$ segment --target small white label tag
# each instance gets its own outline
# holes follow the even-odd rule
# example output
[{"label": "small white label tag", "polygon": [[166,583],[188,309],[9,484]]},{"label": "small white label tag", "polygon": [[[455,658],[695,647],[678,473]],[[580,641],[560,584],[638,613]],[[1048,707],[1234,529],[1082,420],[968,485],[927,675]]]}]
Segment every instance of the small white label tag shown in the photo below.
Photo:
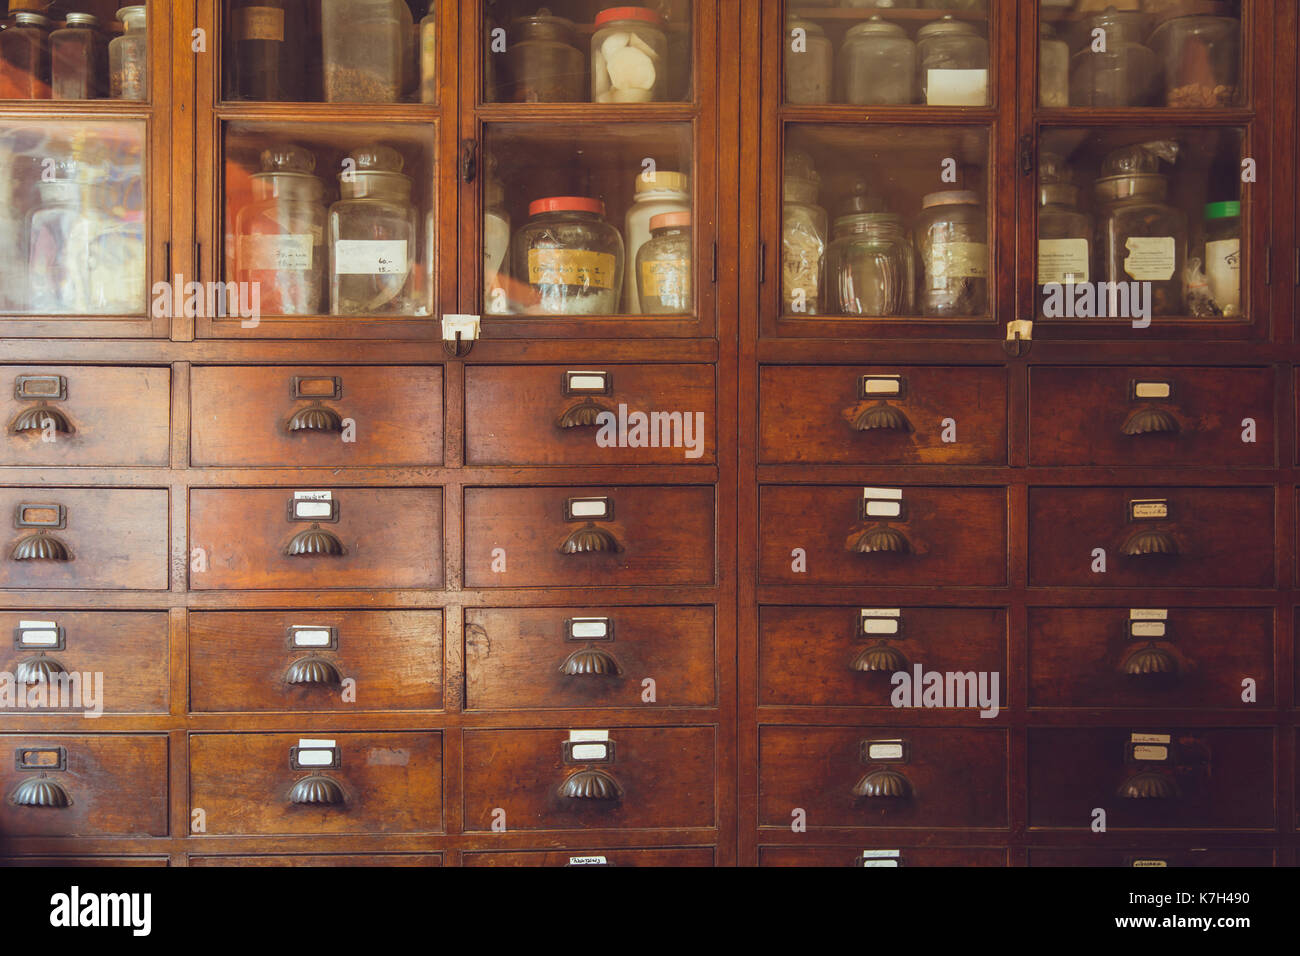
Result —
[{"label": "small white label tag", "polygon": [[1171,385],[1166,382],[1136,382],[1134,389],[1135,397],[1141,399],[1169,399],[1172,393]]},{"label": "small white label tag", "polygon": [[571,757],[575,760],[586,760],[593,761],[606,759],[608,755],[608,745],[604,743],[585,743],[572,745],[570,749]]},{"label": "small white label tag", "polygon": [[1168,759],[1168,748],[1164,746],[1144,745],[1139,745],[1134,747],[1133,754],[1134,759],[1150,761],[1164,761]]},{"label": "small white label tag", "polygon": [[608,742],[610,733],[606,730],[571,730],[569,734],[569,741],[573,743],[584,742]]},{"label": "small white label tag", "polygon": [[407,244],[406,240],[336,240],[334,244],[335,275],[403,275],[408,271]]},{"label": "small white label tag", "polygon": [[294,493],[294,501],[321,501],[328,502],[332,500],[332,492],[328,491],[298,491]]},{"label": "small white label tag", "polygon": [[337,743],[333,740],[317,739],[299,739],[296,758],[298,765],[304,767],[310,767],[331,766],[334,760],[334,749]]},{"label": "small white label tag", "polygon": [[1132,621],[1130,625],[1130,635],[1136,638],[1150,638],[1154,639],[1163,638],[1166,633],[1166,624],[1162,621]]},{"label": "small white label tag", "polygon": [[886,868],[899,868],[901,854],[899,850],[863,850],[861,867]]},{"label": "small white label tag", "polygon": [[902,759],[904,752],[904,747],[902,741],[876,741],[868,743],[867,754],[869,760],[891,760]]},{"label": "small white label tag", "polygon": [[1167,861],[1158,859],[1135,859],[1130,866],[1133,868],[1168,868]]},{"label": "small white label tag", "polygon": [[576,618],[571,620],[571,634],[573,638],[594,639],[603,639],[607,637],[609,632],[609,618]]},{"label": "small white label tag", "polygon": [[870,396],[877,395],[898,395],[901,391],[902,380],[900,375],[891,375],[889,376],[865,376],[863,380],[863,393]]},{"label": "small white label tag", "polygon": [[869,488],[864,488],[863,495],[864,499],[871,501],[901,501],[903,497],[903,493],[902,489]]},{"label": "small white label tag", "polygon": [[1169,508],[1167,500],[1136,500],[1129,503],[1132,519],[1163,519],[1168,518]]},{"label": "small white label tag", "polygon": [[32,629],[57,629],[57,622],[53,621],[43,621],[19,620],[19,628],[23,630]]},{"label": "small white label tag", "polygon": [[38,647],[57,646],[59,637],[57,628],[53,629],[39,629],[19,628],[19,643],[24,646]]},{"label": "small white label tag", "polygon": [[587,391],[594,392],[605,392],[608,381],[607,373],[595,371],[570,371],[567,373],[568,379],[568,390],[575,392]]},{"label": "small white label tag", "polygon": [[965,106],[985,106],[988,101],[988,71],[984,69],[927,69],[926,74],[926,105]]},{"label": "small white label tag", "polygon": [[877,635],[898,634],[900,627],[901,609],[861,609],[861,626],[863,635]]},{"label": "small white label tag", "polygon": [[595,855],[591,856],[571,856],[567,865],[574,866],[601,866],[608,865],[607,858],[602,855]]},{"label": "small white label tag", "polygon": [[867,517],[881,517],[885,518],[900,517],[902,509],[900,502],[886,501],[879,501],[869,500],[866,505],[865,513]]},{"label": "small white label tag", "polygon": [[298,518],[327,518],[332,516],[333,512],[332,503],[327,501],[294,501],[294,515]]},{"label": "small white label tag", "polygon": [[320,628],[309,626],[294,626],[291,630],[291,638],[293,647],[316,648],[329,646],[331,639],[331,631],[327,628]]},{"label": "small white label tag", "polygon": [[238,246],[241,268],[250,271],[304,271],[313,269],[313,236],[309,234],[288,234],[284,235],[246,235],[240,237]]},{"label": "small white label tag", "polygon": [[1137,733],[1133,733],[1130,738],[1130,742],[1136,744],[1167,744],[1171,743],[1171,735],[1167,734]]},{"label": "small white label tag", "polygon": [[1130,620],[1139,621],[1166,621],[1169,613],[1167,609],[1130,609]]},{"label": "small white label tag", "polygon": [[575,500],[571,503],[570,512],[574,518],[605,518],[608,513],[608,501],[601,499],[586,499],[584,500]]}]

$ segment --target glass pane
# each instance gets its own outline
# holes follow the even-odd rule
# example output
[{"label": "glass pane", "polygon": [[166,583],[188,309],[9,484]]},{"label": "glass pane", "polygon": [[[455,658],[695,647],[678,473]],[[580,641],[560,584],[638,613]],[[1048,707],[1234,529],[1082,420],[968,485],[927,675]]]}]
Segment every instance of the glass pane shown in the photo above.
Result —
[{"label": "glass pane", "polygon": [[238,282],[241,305],[267,316],[351,316],[363,318],[430,315],[432,309],[436,232],[434,200],[435,127],[430,124],[279,124],[232,122],[225,127],[225,280]]},{"label": "glass pane", "polygon": [[1245,215],[1241,186],[1242,130],[1235,129],[1165,127],[1122,132],[1087,129],[1045,129],[1039,150],[1038,293],[1043,318],[1074,320],[1106,318],[1143,321],[1153,316],[1241,317],[1246,313],[1241,282]]},{"label": "glass pane", "polygon": [[144,3],[119,7],[117,0],[84,0],[76,5],[76,12],[68,12],[65,4],[50,5],[43,13],[11,6],[0,36],[0,99],[87,99],[110,98],[138,101],[148,100],[148,75],[147,8]]},{"label": "glass pane", "polygon": [[1214,108],[1239,106],[1245,101],[1241,71],[1241,0],[1106,0],[1040,0],[1039,97],[1041,106]]},{"label": "glass pane", "polygon": [[48,316],[143,315],[147,313],[146,288],[145,125],[143,121],[10,120],[0,122],[0,312]]},{"label": "glass pane", "polygon": [[787,127],[784,158],[782,255],[782,313],[791,316],[974,319],[988,316],[991,231],[988,206],[988,130],[979,127],[819,126],[799,124]]},{"label": "glass pane", "polygon": [[783,46],[785,102],[793,104],[911,105],[984,106],[990,104],[987,0],[794,0],[788,3]]},{"label": "glass pane", "polygon": [[680,315],[693,313],[694,254],[692,249],[691,132],[689,124],[635,124],[607,126],[496,124],[486,127],[488,167],[484,180],[484,312],[493,314],[578,315]]},{"label": "glass pane", "polygon": [[484,100],[490,102],[591,102],[624,104],[691,100],[691,0],[646,0],[636,5],[622,5],[604,0],[556,0],[542,7],[536,0],[487,0],[484,6],[485,54]]}]

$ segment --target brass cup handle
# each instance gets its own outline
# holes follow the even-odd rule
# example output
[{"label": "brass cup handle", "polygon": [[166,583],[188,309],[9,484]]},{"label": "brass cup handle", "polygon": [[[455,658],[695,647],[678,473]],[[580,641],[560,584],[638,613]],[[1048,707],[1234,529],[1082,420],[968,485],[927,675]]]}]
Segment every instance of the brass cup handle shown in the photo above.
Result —
[{"label": "brass cup handle", "polygon": [[72,799],[66,788],[42,773],[41,775],[23,780],[10,795],[9,799],[11,803],[17,806],[45,809],[55,809],[66,808],[72,804]]},{"label": "brass cup handle", "polygon": [[1145,406],[1134,411],[1128,416],[1122,427],[1123,434],[1127,436],[1135,436],[1155,434],[1177,434],[1182,430],[1179,422],[1168,410],[1154,406]]},{"label": "brass cup handle", "polygon": [[21,410],[9,425],[9,432],[14,435],[32,432],[43,432],[48,428],[59,434],[71,435],[75,433],[75,429],[67,415],[62,411],[43,402]]},{"label": "brass cup handle", "polygon": [[619,800],[622,795],[622,788],[612,776],[604,771],[588,768],[572,774],[564,780],[559,789],[559,795],[566,799],[609,802]]},{"label": "brass cup handle", "polygon": [[298,410],[289,418],[284,426],[289,433],[312,432],[335,433],[343,432],[343,416],[333,409],[319,402],[314,403]]},{"label": "brass cup handle", "polygon": [[295,782],[289,792],[288,798],[290,803],[297,805],[338,806],[345,803],[345,797],[342,787],[334,778],[321,774],[313,774]]},{"label": "brass cup handle", "polygon": [[907,416],[902,410],[887,402],[882,401],[864,408],[856,412],[849,411],[850,418],[849,425],[856,432],[881,431],[889,431],[903,433],[911,433],[914,429]]},{"label": "brass cup handle", "polygon": [[879,554],[883,553],[900,554],[909,554],[913,552],[912,544],[903,532],[887,525],[875,525],[851,536],[846,543],[847,550],[859,554]]},{"label": "brass cup handle", "polygon": [[309,557],[318,556],[335,557],[345,555],[345,549],[339,538],[330,531],[322,528],[315,522],[310,527],[295,534],[283,551],[287,557]]},{"label": "brass cup handle", "polygon": [[622,667],[612,653],[600,647],[590,645],[574,651],[566,657],[558,669],[566,676],[581,677],[620,676],[623,672]]},{"label": "brass cup handle", "polygon": [[1159,647],[1154,643],[1133,650],[1125,659],[1122,666],[1123,673],[1131,677],[1148,679],[1169,678],[1177,678],[1180,670],[1177,659],[1168,651]]},{"label": "brass cup handle", "polygon": [[905,775],[896,770],[881,768],[865,774],[854,786],[852,792],[855,797],[877,800],[903,800],[912,796],[912,787]]},{"label": "brass cup handle", "polygon": [[1122,799],[1143,800],[1171,800],[1180,798],[1181,792],[1176,782],[1171,776],[1153,771],[1145,770],[1136,773],[1125,780],[1118,790],[1118,794]]},{"label": "brass cup handle", "polygon": [[600,422],[600,416],[607,414],[613,414],[613,410],[589,397],[585,397],[582,401],[572,405],[559,415],[556,421],[556,428],[567,430],[597,426]]},{"label": "brass cup handle", "polygon": [[23,536],[15,543],[10,553],[10,559],[16,561],[65,562],[73,560],[71,550],[60,538],[44,530]]},{"label": "brass cup handle", "polygon": [[562,554],[617,553],[623,549],[612,533],[589,522],[570,533],[561,544],[559,549]]},{"label": "brass cup handle", "polygon": [[1167,532],[1154,529],[1144,529],[1132,533],[1121,546],[1121,551],[1124,555],[1132,557],[1143,557],[1159,555],[1178,555],[1179,547],[1175,538]]}]

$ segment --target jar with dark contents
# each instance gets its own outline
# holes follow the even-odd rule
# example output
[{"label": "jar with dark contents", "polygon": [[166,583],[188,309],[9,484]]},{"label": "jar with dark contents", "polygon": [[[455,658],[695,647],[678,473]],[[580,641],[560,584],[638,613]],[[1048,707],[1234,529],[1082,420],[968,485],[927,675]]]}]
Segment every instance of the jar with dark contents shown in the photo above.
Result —
[{"label": "jar with dark contents", "polygon": [[403,0],[321,0],[321,29],[325,100],[329,102],[370,102],[391,103],[400,100],[407,77],[408,42],[407,29],[411,15]]},{"label": "jar with dark contents", "polygon": [[79,100],[105,97],[108,67],[107,40],[100,32],[98,18],[89,13],[71,12],[66,15],[66,26],[50,33],[51,84],[52,98]]},{"label": "jar with dark contents", "polygon": [[986,216],[975,191],[953,190],[927,194],[922,201],[923,211],[913,230],[923,274],[918,308],[923,315],[941,317],[965,317],[983,315],[987,309],[989,262]]},{"label": "jar with dark contents", "polygon": [[578,102],[586,99],[587,70],[582,51],[577,45],[573,21],[552,14],[548,8],[542,7],[534,15],[518,18],[511,23],[506,59],[508,79],[503,80],[498,90],[498,101],[524,103]]},{"label": "jar with dark contents", "polygon": [[522,312],[532,314],[573,315],[613,315],[617,312],[624,267],[624,243],[618,229],[606,221],[604,202],[586,197],[548,197],[531,202],[528,221],[514,235],[511,254],[513,276],[526,287],[526,300],[520,304]]},{"label": "jar with dark contents", "polygon": [[831,102],[833,78],[833,55],[831,42],[820,25],[810,20],[791,18],[786,23],[784,62],[785,102],[793,104],[822,104]]},{"label": "jar with dark contents", "polygon": [[1226,14],[1225,4],[1203,3],[1192,8],[1206,11],[1204,15],[1174,15],[1163,20],[1151,34],[1148,44],[1158,57],[1163,67],[1165,106],[1177,108],[1211,108],[1236,106],[1240,98],[1239,76],[1241,37],[1240,21]]},{"label": "jar with dark contents", "polygon": [[30,11],[18,11],[13,14],[14,23],[0,33],[0,99],[45,99],[51,96],[50,73],[49,20],[41,14]]},{"label": "jar with dark contents", "polygon": [[233,78],[234,94],[237,98],[260,101],[300,101],[304,98],[305,50],[307,34],[306,13],[301,0],[236,0],[232,10]]},{"label": "jar with dark contents", "polygon": [[643,313],[652,315],[671,314],[688,314],[692,311],[691,280],[692,251],[691,238],[691,214],[687,212],[671,212],[652,217],[649,223],[651,238],[639,250],[635,261],[639,299]]}]

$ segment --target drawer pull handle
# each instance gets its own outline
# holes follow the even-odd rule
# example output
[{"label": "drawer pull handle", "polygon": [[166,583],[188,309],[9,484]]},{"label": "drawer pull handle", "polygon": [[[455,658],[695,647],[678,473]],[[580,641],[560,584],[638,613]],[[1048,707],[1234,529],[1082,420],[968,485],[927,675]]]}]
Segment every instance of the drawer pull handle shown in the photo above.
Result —
[{"label": "drawer pull handle", "polygon": [[343,421],[339,413],[319,402],[294,412],[285,426],[289,432],[343,432]]},{"label": "drawer pull handle", "polygon": [[342,556],[345,550],[340,540],[330,531],[320,528],[318,524],[313,524],[311,527],[295,534],[285,549],[285,555],[291,557],[314,556]]},{"label": "drawer pull handle", "polygon": [[579,800],[608,801],[618,800],[622,794],[621,789],[612,776],[600,770],[586,769],[569,776],[560,787],[559,794],[565,798]]},{"label": "drawer pull handle", "polygon": [[911,433],[914,428],[902,410],[884,401],[860,412],[852,422],[852,427],[859,432],[878,430],[893,431]]},{"label": "drawer pull handle", "polygon": [[42,774],[41,776],[24,780],[11,794],[11,802],[16,805],[38,808],[65,808],[71,805],[72,801],[67,791],[62,785]]},{"label": "drawer pull handle", "polygon": [[12,561],[43,561],[66,562],[72,559],[70,550],[64,542],[44,530],[22,537],[14,546],[11,553]]},{"label": "drawer pull handle", "polygon": [[1123,667],[1124,673],[1130,676],[1151,678],[1177,676],[1179,672],[1178,661],[1169,652],[1153,644],[1138,649],[1131,653],[1124,662]]},{"label": "drawer pull handle", "polygon": [[57,434],[73,434],[75,430],[67,416],[61,411],[42,403],[25,409],[18,414],[11,424],[9,429],[12,434],[20,434],[28,432],[43,432],[49,424]]},{"label": "drawer pull handle", "polygon": [[557,419],[557,427],[567,430],[572,429],[597,426],[600,422],[600,416],[606,414],[614,414],[611,410],[590,398],[587,398],[569,408]]},{"label": "drawer pull handle", "polygon": [[1144,800],[1151,799],[1166,800],[1180,798],[1180,792],[1175,780],[1170,776],[1152,771],[1142,771],[1128,778],[1119,788],[1119,796],[1126,799],[1137,799]]},{"label": "drawer pull handle", "polygon": [[344,794],[341,786],[331,777],[317,774],[300,779],[292,787],[289,794],[290,803],[301,805],[338,805],[345,802]]},{"label": "drawer pull handle", "polygon": [[1176,555],[1179,551],[1177,543],[1173,537],[1167,533],[1159,530],[1146,529],[1136,532],[1129,536],[1122,546],[1122,553],[1128,556],[1171,555]]},{"label": "drawer pull handle", "polygon": [[907,554],[912,552],[911,542],[900,530],[884,525],[878,525],[867,529],[855,537],[850,539],[849,550],[858,554],[886,553]]},{"label": "drawer pull handle", "polygon": [[908,670],[909,663],[906,657],[900,650],[884,642],[862,649],[850,664],[852,671],[863,673],[894,673]]},{"label": "drawer pull handle", "polygon": [[1167,410],[1149,406],[1135,410],[1130,414],[1123,426],[1123,434],[1130,436],[1150,434],[1176,434],[1182,429],[1176,418]]},{"label": "drawer pull handle", "polygon": [[567,676],[620,676],[623,672],[616,658],[606,650],[595,647],[585,647],[570,654],[560,666],[561,673]]},{"label": "drawer pull handle", "polygon": [[66,668],[56,660],[43,654],[20,662],[15,670],[14,679],[19,685],[33,685],[50,682],[52,678],[60,674],[66,673]]},{"label": "drawer pull handle", "polygon": [[343,681],[340,672],[332,662],[324,658],[312,656],[299,659],[290,665],[285,675],[285,683],[292,685],[339,685]]},{"label": "drawer pull handle", "polygon": [[560,553],[567,554],[598,553],[620,552],[621,548],[617,540],[609,531],[589,523],[569,534],[560,547]]},{"label": "drawer pull handle", "polygon": [[863,776],[852,790],[853,796],[871,799],[908,799],[911,795],[911,784],[902,773],[891,769],[878,769]]}]

